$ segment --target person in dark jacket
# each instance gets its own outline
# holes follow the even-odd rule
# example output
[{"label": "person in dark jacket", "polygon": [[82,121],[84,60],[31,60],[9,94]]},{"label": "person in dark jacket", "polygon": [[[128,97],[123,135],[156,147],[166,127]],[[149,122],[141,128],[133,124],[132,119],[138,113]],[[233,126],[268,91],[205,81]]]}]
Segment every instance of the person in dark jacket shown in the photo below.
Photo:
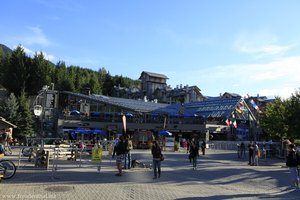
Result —
[{"label": "person in dark jacket", "polygon": [[205,155],[206,145],[206,141],[205,143],[204,139],[201,145],[202,155]]},{"label": "person in dark jacket", "polygon": [[199,146],[197,141],[193,138],[191,142],[190,143],[190,154],[189,156],[192,161],[194,171],[197,167],[197,158],[199,155]]},{"label": "person in dark jacket", "polygon": [[249,157],[249,161],[248,165],[254,165],[254,145],[252,141],[248,144]]},{"label": "person in dark jacket", "polygon": [[116,154],[116,165],[118,170],[118,174],[117,172],[116,176],[122,176],[122,163],[124,159],[127,149],[127,145],[124,140],[124,138],[125,137],[121,136],[120,135],[118,143],[115,145],[113,153],[112,158],[114,158]]},{"label": "person in dark jacket", "polygon": [[286,166],[289,167],[289,170],[291,174],[292,185],[291,186],[292,188],[300,190],[299,189],[299,175],[298,171],[297,166],[300,165],[300,157],[299,153],[296,152],[296,145],[294,144],[290,144],[289,146],[289,150],[286,161]]},{"label": "person in dark jacket", "polygon": [[160,178],[161,172],[161,157],[162,155],[160,146],[159,146],[157,141],[153,141],[153,143],[151,151],[153,158],[153,169],[154,175],[153,179]]}]

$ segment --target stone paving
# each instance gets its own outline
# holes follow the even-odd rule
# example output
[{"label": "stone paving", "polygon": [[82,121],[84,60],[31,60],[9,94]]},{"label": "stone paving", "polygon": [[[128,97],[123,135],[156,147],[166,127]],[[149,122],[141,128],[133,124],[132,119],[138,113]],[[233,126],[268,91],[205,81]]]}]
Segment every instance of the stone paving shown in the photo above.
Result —
[{"label": "stone paving", "polygon": [[[11,179],[2,181],[0,185],[0,199],[63,199],[67,200],[82,199],[91,200],[95,199],[138,200],[156,199],[171,200],[175,199],[182,200],[211,199],[300,199],[300,190],[293,190],[289,188],[289,172],[287,168],[283,168],[284,160],[273,159],[261,160],[259,166],[247,166],[247,159],[238,159],[235,152],[232,151],[208,150],[205,156],[200,155],[197,169],[193,171],[191,164],[187,158],[187,154],[183,152],[164,152],[165,159],[162,163],[162,174],[160,179],[152,180],[153,172],[147,168],[135,168],[128,170],[124,170],[124,175],[121,177],[115,177],[116,170],[115,163],[105,152],[101,164],[101,171],[97,172],[97,164],[91,163],[88,157],[83,159],[81,167],[79,167],[79,161],[65,161],[59,160],[56,172],[52,170],[52,162],[49,170],[41,169],[35,169],[32,164],[23,159],[20,166],[15,176]],[[151,155],[149,150],[133,150],[132,157],[147,164],[151,163]],[[17,156],[6,157],[12,160],[18,165]]]}]

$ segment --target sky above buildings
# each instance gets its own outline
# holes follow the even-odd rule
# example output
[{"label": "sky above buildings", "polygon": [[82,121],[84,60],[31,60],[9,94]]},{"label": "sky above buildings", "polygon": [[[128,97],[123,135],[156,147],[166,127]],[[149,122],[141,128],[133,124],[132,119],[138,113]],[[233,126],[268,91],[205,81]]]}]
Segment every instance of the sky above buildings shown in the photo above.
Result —
[{"label": "sky above buildings", "polygon": [[243,0],[185,0],[84,0],[3,0],[1,4],[0,43],[13,49],[18,45],[22,45],[28,55],[41,51],[53,62],[64,61],[67,66],[73,65],[97,70],[103,67],[109,71],[111,75],[121,75],[134,79],[138,79],[142,71],[146,71],[164,74],[168,77],[167,84],[174,88],[181,85],[197,85],[205,96],[217,96],[221,93],[229,92],[253,96],[258,95],[271,97],[278,96],[286,98],[300,88],[300,0]]}]

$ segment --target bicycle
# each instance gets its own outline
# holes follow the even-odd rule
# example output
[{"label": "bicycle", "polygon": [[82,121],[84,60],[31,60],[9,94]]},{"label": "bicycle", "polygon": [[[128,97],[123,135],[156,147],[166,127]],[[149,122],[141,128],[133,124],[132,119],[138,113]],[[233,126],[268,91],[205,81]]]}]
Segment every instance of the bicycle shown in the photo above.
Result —
[{"label": "bicycle", "polygon": [[[9,179],[13,177],[15,175],[16,171],[16,167],[14,163],[12,161],[8,160],[0,160],[0,181],[1,183],[2,179]],[[2,174],[2,178],[1,176]]]}]

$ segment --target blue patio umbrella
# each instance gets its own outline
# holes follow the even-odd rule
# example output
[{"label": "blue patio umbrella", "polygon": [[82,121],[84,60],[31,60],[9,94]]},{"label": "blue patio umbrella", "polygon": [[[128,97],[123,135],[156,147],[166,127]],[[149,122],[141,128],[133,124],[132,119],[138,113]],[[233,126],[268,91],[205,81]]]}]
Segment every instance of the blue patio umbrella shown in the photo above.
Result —
[{"label": "blue patio umbrella", "polygon": [[70,115],[80,115],[81,114],[80,111],[76,110],[72,110],[70,113]]},{"label": "blue patio umbrella", "polygon": [[126,113],[126,117],[133,117],[133,114],[131,113]]},{"label": "blue patio umbrella", "polygon": [[160,134],[158,135],[165,136],[172,136],[172,133],[168,131],[162,131],[158,133]]}]

